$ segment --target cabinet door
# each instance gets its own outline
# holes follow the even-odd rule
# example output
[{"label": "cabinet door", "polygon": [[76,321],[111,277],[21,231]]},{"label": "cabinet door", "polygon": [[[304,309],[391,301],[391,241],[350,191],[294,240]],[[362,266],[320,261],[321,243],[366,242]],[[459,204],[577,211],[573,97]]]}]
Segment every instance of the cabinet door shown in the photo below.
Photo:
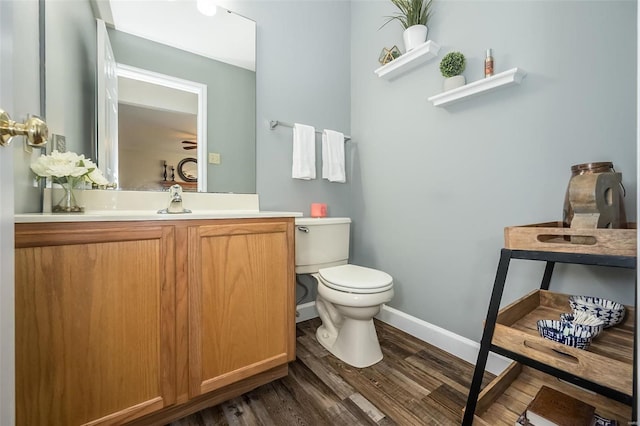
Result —
[{"label": "cabinet door", "polygon": [[190,227],[189,234],[189,393],[191,397],[217,389],[253,375],[287,363],[293,356],[295,344],[293,238],[293,221],[279,221],[265,222],[240,222],[232,224]]},{"label": "cabinet door", "polygon": [[175,280],[174,231],[172,226],[119,225],[103,223],[16,224],[16,403],[17,425],[46,425],[119,424],[172,404],[175,399]]}]

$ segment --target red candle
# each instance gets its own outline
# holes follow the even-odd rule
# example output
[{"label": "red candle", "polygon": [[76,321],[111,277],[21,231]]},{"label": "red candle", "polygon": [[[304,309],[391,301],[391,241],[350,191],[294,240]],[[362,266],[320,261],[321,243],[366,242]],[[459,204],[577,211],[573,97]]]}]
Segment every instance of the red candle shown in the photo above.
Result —
[{"label": "red candle", "polygon": [[327,216],[327,204],[323,203],[312,203],[311,206],[311,217],[318,218]]}]

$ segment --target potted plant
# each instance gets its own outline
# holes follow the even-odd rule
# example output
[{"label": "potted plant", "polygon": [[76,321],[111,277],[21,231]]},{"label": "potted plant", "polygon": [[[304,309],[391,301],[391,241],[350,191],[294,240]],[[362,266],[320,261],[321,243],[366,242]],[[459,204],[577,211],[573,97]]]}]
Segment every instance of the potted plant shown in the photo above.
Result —
[{"label": "potted plant", "polygon": [[404,29],[403,35],[403,39],[405,47],[405,51],[408,52],[426,41],[428,30],[427,23],[431,15],[431,6],[432,0],[390,0],[397,8],[399,12],[392,16],[387,16],[388,20],[381,26],[381,28],[393,20],[398,20]]},{"label": "potted plant", "polygon": [[444,91],[446,91],[462,86],[466,83],[465,77],[461,75],[465,68],[466,62],[464,55],[459,52],[450,52],[444,56],[440,63],[440,71],[445,78],[444,83]]}]

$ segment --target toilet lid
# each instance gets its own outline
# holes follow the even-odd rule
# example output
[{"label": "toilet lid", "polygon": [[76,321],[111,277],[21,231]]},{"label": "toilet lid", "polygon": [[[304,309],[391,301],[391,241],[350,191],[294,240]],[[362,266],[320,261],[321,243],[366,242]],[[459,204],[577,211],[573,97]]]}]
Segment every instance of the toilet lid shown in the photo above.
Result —
[{"label": "toilet lid", "polygon": [[319,269],[319,274],[326,286],[339,291],[362,294],[382,292],[393,288],[393,278],[388,274],[378,270],[349,264],[327,268]]}]

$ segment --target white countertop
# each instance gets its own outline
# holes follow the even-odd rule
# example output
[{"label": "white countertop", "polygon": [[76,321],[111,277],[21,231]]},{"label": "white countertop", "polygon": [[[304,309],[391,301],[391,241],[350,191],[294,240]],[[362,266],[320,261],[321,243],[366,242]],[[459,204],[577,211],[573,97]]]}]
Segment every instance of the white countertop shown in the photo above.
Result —
[{"label": "white countertop", "polygon": [[45,188],[43,204],[47,210],[43,213],[21,213],[14,216],[15,223],[44,223],[118,221],[163,221],[217,219],[267,218],[290,217],[303,217],[302,212],[272,211],[261,211],[259,207],[259,198],[257,194],[205,193],[196,193],[186,192],[182,194],[183,207],[192,210],[192,213],[169,214],[158,214],[157,211],[168,206],[169,198],[169,192],[106,190],[89,190],[81,191],[82,204],[85,208],[85,213],[50,213],[52,191],[61,191],[58,189]]},{"label": "white countertop", "polygon": [[159,214],[153,211],[139,210],[122,210],[100,211],[95,210],[77,214],[55,213],[37,213],[15,214],[14,219],[15,223],[35,223],[58,222],[87,222],[110,221],[148,221],[152,220],[165,221],[180,220],[213,219],[267,218],[288,217],[301,217],[304,215],[300,212],[261,211],[251,210],[222,210],[196,211],[191,213],[177,214]]}]

